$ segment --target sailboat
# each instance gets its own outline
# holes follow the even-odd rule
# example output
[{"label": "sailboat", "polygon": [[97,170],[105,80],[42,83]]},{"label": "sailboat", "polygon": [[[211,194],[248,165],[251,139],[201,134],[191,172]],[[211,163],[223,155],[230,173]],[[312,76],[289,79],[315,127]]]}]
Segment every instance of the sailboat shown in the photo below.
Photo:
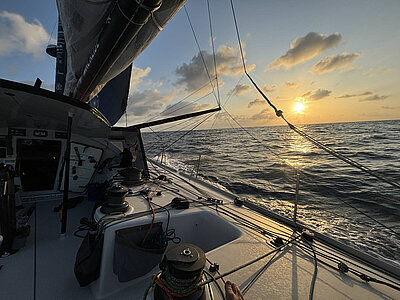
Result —
[{"label": "sailboat", "polygon": [[[132,61],[143,51],[184,4],[184,0],[59,1],[58,44],[45,50],[57,60],[55,93],[41,88],[40,78],[33,86],[0,79],[1,128],[0,141],[0,181],[2,193],[0,200],[0,299],[226,299],[225,282],[232,281],[239,286],[246,299],[380,298],[395,299],[400,297],[400,268],[308,228],[300,222],[280,215],[193,176],[167,166],[162,159],[158,161],[147,158],[140,129],[220,111],[221,107],[125,127],[114,126],[125,112]],[[308,139],[313,138],[289,123],[290,127]],[[380,176],[369,169],[364,169],[374,176]],[[283,117],[282,112],[276,109],[277,117]]]}]

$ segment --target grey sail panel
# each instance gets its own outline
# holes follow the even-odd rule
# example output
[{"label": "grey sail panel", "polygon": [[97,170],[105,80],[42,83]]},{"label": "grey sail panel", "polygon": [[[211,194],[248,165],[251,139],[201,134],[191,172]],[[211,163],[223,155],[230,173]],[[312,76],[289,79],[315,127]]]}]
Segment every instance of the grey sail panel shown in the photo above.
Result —
[{"label": "grey sail panel", "polygon": [[[96,0],[87,1],[75,0],[65,1],[57,0],[60,17],[64,31],[67,51],[67,73],[64,94],[86,101],[92,99],[105,85],[109,81],[125,70],[140,53],[148,46],[161,30],[183,5],[186,0],[164,0],[160,7],[141,19],[146,21],[131,30],[132,36],[127,36],[126,30],[119,35],[114,33],[115,28],[124,28],[137,25],[132,18],[135,12],[135,5],[140,6],[137,1],[125,0],[112,1]],[[155,4],[162,2],[155,0],[145,0],[144,4],[150,3]],[[94,75],[86,76],[90,82],[86,82],[85,74],[92,69]],[[111,44],[112,52],[106,51]],[[99,66],[93,63],[99,61]]]}]

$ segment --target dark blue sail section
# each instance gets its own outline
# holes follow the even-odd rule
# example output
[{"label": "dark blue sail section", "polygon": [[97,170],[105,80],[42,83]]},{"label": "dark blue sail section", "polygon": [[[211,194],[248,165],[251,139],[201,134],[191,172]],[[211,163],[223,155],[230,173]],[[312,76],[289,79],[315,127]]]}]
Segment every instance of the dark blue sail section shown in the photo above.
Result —
[{"label": "dark blue sail section", "polygon": [[130,79],[132,67],[132,65],[125,70],[120,74],[106,84],[102,90],[88,103],[100,110],[107,119],[111,125],[113,125],[118,122],[118,121],[125,112],[127,104],[127,100],[129,92]]}]

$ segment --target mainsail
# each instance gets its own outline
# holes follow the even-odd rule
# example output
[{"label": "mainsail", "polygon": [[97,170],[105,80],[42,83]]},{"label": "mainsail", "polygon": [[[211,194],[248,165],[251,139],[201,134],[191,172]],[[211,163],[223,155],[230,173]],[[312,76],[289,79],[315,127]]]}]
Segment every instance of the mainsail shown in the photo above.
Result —
[{"label": "mainsail", "polygon": [[121,73],[131,65],[133,60],[146,48],[181,7],[186,0],[119,0],[112,1],[102,0],[71,0],[67,1],[57,0],[59,14],[64,32],[67,54],[67,70],[64,94],[84,101],[88,101],[98,94],[107,83]]}]

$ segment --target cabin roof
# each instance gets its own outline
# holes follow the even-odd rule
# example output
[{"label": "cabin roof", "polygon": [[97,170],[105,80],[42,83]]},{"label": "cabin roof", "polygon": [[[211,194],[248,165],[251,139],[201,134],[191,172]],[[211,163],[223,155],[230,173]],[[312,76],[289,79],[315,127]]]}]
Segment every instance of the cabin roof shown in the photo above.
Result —
[{"label": "cabin roof", "polygon": [[6,80],[0,78],[0,103],[2,108],[0,111],[0,127],[21,127],[51,129],[55,130],[66,131],[69,113],[73,113],[72,133],[95,137],[104,137],[109,133],[111,126],[107,119],[95,108],[85,102],[50,91],[29,85]]}]

